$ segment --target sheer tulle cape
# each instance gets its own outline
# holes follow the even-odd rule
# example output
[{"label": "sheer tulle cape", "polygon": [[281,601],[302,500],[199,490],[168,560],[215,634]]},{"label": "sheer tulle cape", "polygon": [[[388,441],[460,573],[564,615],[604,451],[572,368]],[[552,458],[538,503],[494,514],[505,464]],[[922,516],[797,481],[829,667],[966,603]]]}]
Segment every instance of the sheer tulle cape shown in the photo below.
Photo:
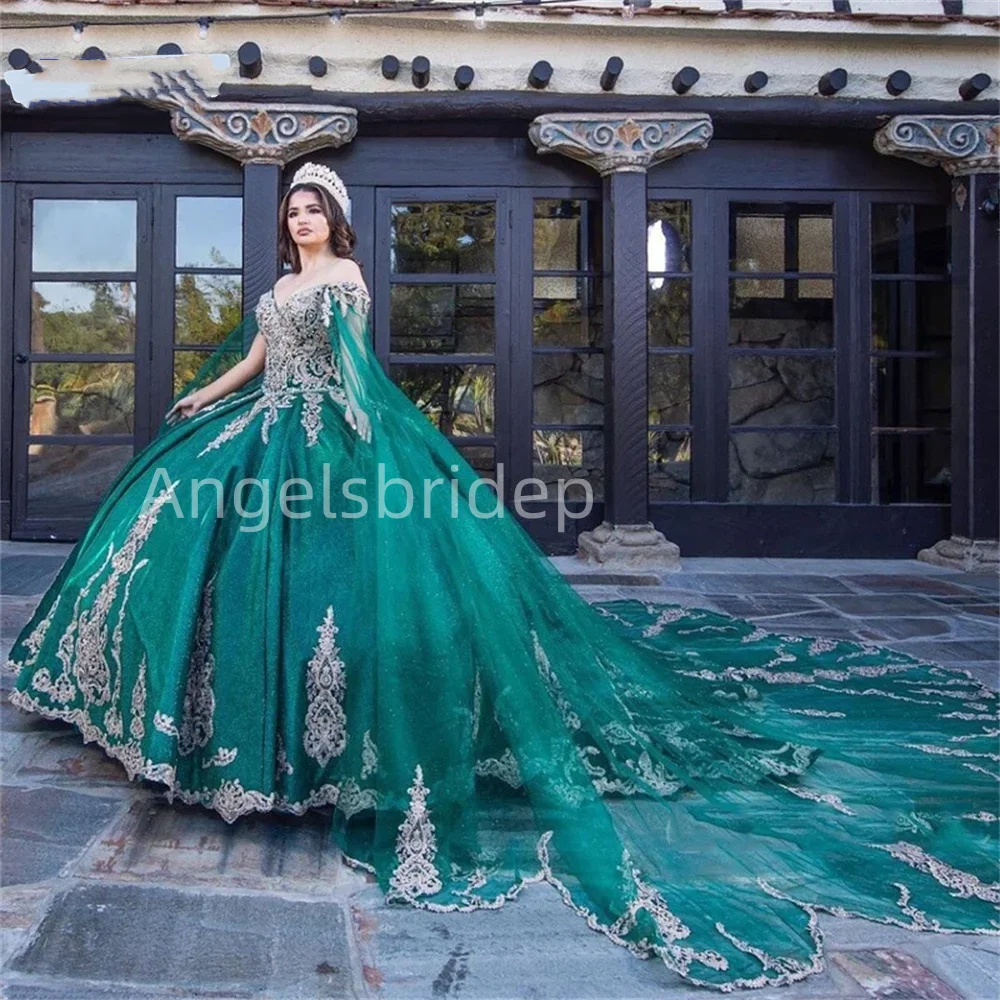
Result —
[{"label": "sheer tulle cape", "polygon": [[[641,957],[659,959],[690,982],[723,991],[793,982],[823,968],[818,912],[857,916],[920,930],[983,934],[999,933],[997,694],[974,678],[876,645],[777,634],[704,609],[622,600],[589,605],[566,583],[512,515],[478,517],[496,504],[462,456],[388,377],[369,346],[367,314],[327,290],[328,333],[348,405],[328,404],[320,449],[337,488],[350,478],[368,502],[367,516],[333,521],[306,546],[280,518],[255,545],[267,547],[269,579],[303,579],[336,610],[336,630],[325,632],[347,688],[342,750],[329,761],[315,805],[333,805],[331,833],[350,864],[372,871],[390,901],[438,911],[500,908],[534,883],[546,883],[592,928]],[[135,509],[115,504],[157,453],[177,456],[201,416],[162,427],[148,449],[121,472],[93,522],[12,650],[23,707],[43,710],[26,679],[46,641],[36,635],[68,577],[89,536],[135,518]],[[250,316],[234,330],[179,396],[217,377],[252,341],[257,321]],[[294,628],[318,636],[279,589],[264,644],[281,650]],[[260,376],[215,405],[235,414],[262,390]],[[196,603],[211,567],[176,584],[180,606]],[[407,489],[398,483],[385,487],[387,516],[378,516],[378,483],[408,482],[414,509],[400,518]],[[251,600],[240,588],[218,586],[215,609]],[[105,735],[108,728],[96,708],[86,718]],[[339,510],[357,512],[359,505],[342,499]]]}]

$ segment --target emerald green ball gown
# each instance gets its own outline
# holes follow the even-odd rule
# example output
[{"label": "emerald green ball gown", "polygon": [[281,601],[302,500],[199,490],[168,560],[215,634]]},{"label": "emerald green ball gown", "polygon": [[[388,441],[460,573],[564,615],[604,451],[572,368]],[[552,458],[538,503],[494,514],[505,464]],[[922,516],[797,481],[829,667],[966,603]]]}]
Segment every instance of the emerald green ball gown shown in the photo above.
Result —
[{"label": "emerald green ball gown", "polygon": [[[469,493],[477,474],[386,375],[368,343],[368,292],[345,281],[302,288],[280,304],[268,292],[184,391],[220,375],[261,332],[268,353],[263,373],[189,418],[171,421],[124,468],[10,652],[14,705],[73,725],[138,777],[164,784],[169,798],[213,808],[229,823],[248,813],[326,808],[346,863],[372,872],[390,902],[439,912],[512,906],[525,886],[544,882],[593,929],[642,958],[657,958],[692,984],[723,991],[795,982],[825,967],[818,913],[855,916],[923,931],[1000,934],[998,863],[998,696],[971,676],[871,644],[776,634],[709,610],[623,600],[590,605],[567,584],[512,516],[477,517]],[[211,478],[223,489],[200,487],[197,513],[190,502],[192,480]],[[243,478],[262,483],[243,492],[243,516],[235,509],[235,488]],[[395,478],[413,485],[413,513],[402,517],[405,489]],[[279,500],[278,485],[291,478],[307,481]],[[387,511],[376,514],[380,464]],[[312,504],[288,499],[312,486]],[[492,510],[479,488],[475,509]]]}]

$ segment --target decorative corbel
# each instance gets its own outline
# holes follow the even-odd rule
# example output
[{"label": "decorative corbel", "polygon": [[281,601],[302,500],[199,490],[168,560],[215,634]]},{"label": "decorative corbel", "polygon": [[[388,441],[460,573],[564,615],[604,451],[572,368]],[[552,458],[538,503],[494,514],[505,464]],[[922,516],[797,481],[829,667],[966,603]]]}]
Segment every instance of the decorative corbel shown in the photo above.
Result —
[{"label": "decorative corbel", "polygon": [[242,163],[265,163],[282,165],[321,148],[342,146],[352,140],[357,130],[357,114],[354,108],[322,104],[295,104],[277,101],[270,104],[258,101],[214,101],[189,70],[175,72],[151,73],[155,85],[147,89],[121,89],[121,96],[170,112],[172,130],[180,139],[204,145]]},{"label": "decorative corbel", "polygon": [[655,164],[707,146],[713,134],[712,120],[708,115],[691,113],[661,114],[638,113],[634,114],[572,113],[548,114],[537,117],[529,127],[529,138],[541,153],[559,153],[585,163],[603,175],[619,172],[645,172]]},{"label": "decorative corbel", "polygon": [[873,146],[879,153],[910,159],[925,166],[940,167],[953,177],[1000,170],[1000,116],[963,116],[903,115],[894,117],[874,135]]}]

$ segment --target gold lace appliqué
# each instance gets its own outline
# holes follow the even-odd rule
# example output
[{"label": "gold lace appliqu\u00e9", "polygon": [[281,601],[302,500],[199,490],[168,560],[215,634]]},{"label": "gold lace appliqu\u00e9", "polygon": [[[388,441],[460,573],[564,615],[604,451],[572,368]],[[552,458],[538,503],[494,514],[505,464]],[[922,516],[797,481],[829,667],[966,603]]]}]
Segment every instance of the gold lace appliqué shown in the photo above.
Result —
[{"label": "gold lace appliqu\u00e9", "polygon": [[237,437],[263,413],[260,430],[262,442],[269,443],[269,428],[278,421],[281,411],[292,406],[297,399],[302,401],[300,423],[305,433],[307,447],[316,445],[322,428],[322,404],[325,399],[333,400],[345,413],[348,407],[341,374],[334,359],[328,336],[330,291],[345,313],[348,305],[367,309],[368,295],[362,286],[349,282],[311,286],[294,293],[279,307],[271,291],[262,296],[256,311],[259,328],[266,340],[266,355],[262,390],[250,408],[228,422],[218,434],[200,450],[199,457]]},{"label": "gold lace appliqu\u00e9", "polygon": [[322,766],[343,752],[348,738],[346,717],[342,703],[346,688],[345,665],[339,654],[335,639],[339,629],[334,620],[334,610],[332,605],[327,608],[322,624],[316,628],[320,639],[308,664],[306,683],[308,706],[306,713],[303,743],[306,753]]},{"label": "gold lace appliqu\u00e9", "polygon": [[422,767],[417,764],[413,783],[409,788],[409,804],[403,821],[398,830],[396,853],[397,864],[390,878],[390,888],[386,895],[386,901],[395,898],[411,901],[416,897],[434,894],[441,891],[442,885],[434,864],[437,849],[435,828],[430,818],[426,805],[428,790],[424,783]]}]

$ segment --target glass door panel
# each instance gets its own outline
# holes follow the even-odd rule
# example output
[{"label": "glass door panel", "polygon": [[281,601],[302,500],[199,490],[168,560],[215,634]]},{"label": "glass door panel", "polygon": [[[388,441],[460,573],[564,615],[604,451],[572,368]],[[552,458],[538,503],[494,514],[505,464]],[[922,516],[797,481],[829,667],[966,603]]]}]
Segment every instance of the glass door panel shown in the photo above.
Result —
[{"label": "glass door panel", "polygon": [[374,290],[378,352],[393,380],[482,476],[494,477],[498,461],[506,464],[504,406],[506,391],[509,309],[509,277],[506,197],[503,192],[476,190],[385,189],[379,192],[377,223],[380,250]]},{"label": "glass door panel", "polygon": [[15,314],[15,469],[14,528],[35,523],[84,522],[92,515],[107,486],[132,455],[137,434],[138,282],[141,252],[141,199],[137,197],[47,197],[22,191],[18,238],[30,246],[26,309]]}]

